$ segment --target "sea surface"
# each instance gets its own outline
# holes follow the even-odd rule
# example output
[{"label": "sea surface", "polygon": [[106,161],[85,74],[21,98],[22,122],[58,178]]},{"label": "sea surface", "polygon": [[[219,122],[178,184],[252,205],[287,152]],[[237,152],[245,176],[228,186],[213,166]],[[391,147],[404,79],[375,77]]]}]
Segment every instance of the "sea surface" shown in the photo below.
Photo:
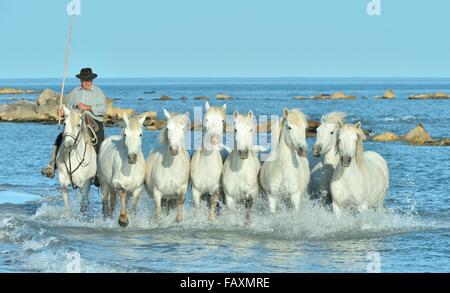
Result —
[{"label": "sea surface", "polygon": [[[72,190],[70,194],[71,215],[65,218],[58,180],[40,176],[40,168],[48,163],[51,147],[60,129],[55,125],[28,123],[0,123],[0,272],[198,272],[450,272],[450,147],[418,147],[399,142],[382,143],[365,142],[364,149],[378,152],[388,161],[391,177],[385,210],[343,215],[338,220],[328,209],[306,199],[298,215],[288,208],[283,208],[274,216],[269,216],[265,199],[258,199],[255,205],[252,222],[246,226],[242,207],[232,212],[223,207],[215,224],[208,221],[206,202],[199,213],[192,211],[190,191],[187,196],[184,222],[176,225],[174,211],[162,216],[161,223],[155,224],[152,200],[144,193],[139,204],[137,216],[125,230],[117,225],[118,211],[113,219],[104,221],[101,215],[101,197],[97,188],[91,187],[89,212],[86,217],[79,214],[80,195]],[[203,107],[204,101],[194,100],[195,95],[211,96],[211,104],[220,105],[224,102],[214,100],[217,93],[233,95],[233,100],[226,101],[229,115],[234,110],[245,112],[251,110],[257,115],[280,115],[283,107],[300,108],[314,121],[330,111],[346,111],[350,122],[361,121],[364,127],[374,133],[389,131],[404,134],[421,122],[434,138],[450,137],[450,100],[407,100],[408,95],[441,91],[450,92],[450,79],[312,79],[292,78],[252,79],[240,78],[218,79],[213,78],[131,79],[99,79],[95,81],[108,97],[112,97],[116,106],[134,109],[138,112],[155,111],[162,117],[164,108],[173,111],[194,113],[194,107]],[[48,88],[60,91],[60,79],[34,79],[0,80],[0,86],[40,90]],[[306,96],[340,91],[357,96],[357,100],[294,100],[293,96]],[[157,132],[145,131],[143,139],[144,156],[157,144]],[[0,95],[0,103],[12,103],[18,98],[34,100],[37,95]],[[386,89],[394,89],[397,100],[380,100],[373,98],[383,94]],[[120,127],[106,128],[106,135],[119,134]],[[172,101],[156,101],[162,95],[172,96]],[[69,79],[67,89],[77,86],[77,80]],[[315,139],[308,139],[310,150]],[[310,158],[311,167],[317,161]]]}]

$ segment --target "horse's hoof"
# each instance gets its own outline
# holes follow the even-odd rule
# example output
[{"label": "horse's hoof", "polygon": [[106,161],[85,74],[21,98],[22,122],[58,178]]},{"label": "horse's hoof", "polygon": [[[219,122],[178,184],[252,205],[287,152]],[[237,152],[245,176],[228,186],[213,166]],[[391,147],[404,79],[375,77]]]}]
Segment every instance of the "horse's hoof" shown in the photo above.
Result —
[{"label": "horse's hoof", "polygon": [[128,219],[126,218],[119,217],[119,222],[118,220],[119,225],[123,228],[127,227],[129,223]]},{"label": "horse's hoof", "polygon": [[177,215],[176,220],[177,221],[175,222],[180,223],[183,221],[183,217],[180,216],[179,218]]}]

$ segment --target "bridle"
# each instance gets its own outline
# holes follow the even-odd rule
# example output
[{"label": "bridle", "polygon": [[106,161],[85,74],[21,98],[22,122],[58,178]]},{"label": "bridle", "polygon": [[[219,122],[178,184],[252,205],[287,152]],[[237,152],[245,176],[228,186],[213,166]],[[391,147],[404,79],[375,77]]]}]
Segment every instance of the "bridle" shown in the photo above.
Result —
[{"label": "bridle", "polygon": [[82,166],[85,161],[87,149],[87,141],[85,141],[84,145],[84,149],[82,158],[78,165],[73,169],[72,170],[71,155],[72,151],[76,152],[79,142],[80,144],[81,138],[81,133],[83,132],[84,122],[83,115],[81,118],[81,125],[80,130],[76,136],[75,136],[71,134],[63,134],[63,140],[65,140],[67,136],[73,139],[74,139],[74,144],[70,151],[68,153],[68,165],[66,161],[67,160],[63,160],[66,170],[69,175],[70,182],[74,190],[78,188],[73,182],[73,174]]}]

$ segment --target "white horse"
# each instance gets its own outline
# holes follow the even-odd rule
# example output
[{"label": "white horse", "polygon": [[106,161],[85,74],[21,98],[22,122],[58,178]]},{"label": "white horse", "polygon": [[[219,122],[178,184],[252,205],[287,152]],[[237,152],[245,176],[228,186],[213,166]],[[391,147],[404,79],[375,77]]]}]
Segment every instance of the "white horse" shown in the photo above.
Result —
[{"label": "white horse", "polygon": [[221,107],[211,107],[207,101],[205,105],[206,112],[203,124],[205,131],[202,149],[194,151],[191,161],[191,167],[190,176],[192,184],[192,193],[194,205],[197,209],[200,207],[200,199],[203,194],[208,194],[210,197],[210,208],[209,219],[214,220],[216,215],[215,211],[219,199],[220,191],[220,185],[223,162],[220,150],[220,143],[222,139],[226,116],[226,103]]},{"label": "white horse", "polygon": [[84,114],[76,109],[70,110],[64,106],[64,122],[63,141],[56,160],[58,171],[59,180],[62,188],[62,192],[66,214],[68,211],[68,187],[80,188],[82,199],[80,211],[84,214],[87,210],[89,202],[88,198],[91,183],[96,175],[97,167],[97,158],[95,150],[92,143],[88,128],[84,121]]},{"label": "white horse", "polygon": [[190,126],[189,111],[184,114],[170,113],[164,109],[164,114],[168,120],[166,127],[160,132],[159,139],[161,144],[160,147],[151,152],[147,160],[145,170],[145,184],[147,192],[155,200],[155,215],[157,223],[160,219],[161,207],[161,200],[166,199],[171,200],[178,199],[176,221],[180,223],[183,219],[183,213],[185,198],[185,194],[187,191],[189,182],[190,160],[189,156],[184,146],[185,139],[185,135],[188,125]]},{"label": "white horse", "polygon": [[340,126],[339,121],[342,125],[345,121],[346,114],[342,112],[332,112],[322,117],[320,126],[317,129],[317,134],[316,141],[313,148],[313,154],[316,158],[322,156],[322,159],[314,167],[311,172],[311,181],[309,187],[309,193],[312,198],[320,200],[323,204],[331,204],[331,198],[330,185],[333,174],[340,158],[339,156],[337,143]]},{"label": "white horse", "polygon": [[[120,226],[125,227],[128,225],[127,209],[126,202],[127,194],[133,194],[132,207],[132,214],[136,214],[136,206],[141,194],[144,181],[145,161],[141,148],[142,134],[142,126],[146,118],[145,114],[139,117],[129,117],[125,112],[123,118],[125,126],[121,135],[112,136],[108,138],[102,143],[99,155],[99,172],[98,176],[102,192],[102,209],[104,217],[112,215],[115,209],[117,193],[120,195],[121,205],[120,217],[118,222]],[[108,208],[108,195],[110,199]]]},{"label": "white horse", "polygon": [[385,196],[388,189],[389,181],[389,171],[386,161],[377,153],[370,151],[363,152],[363,142],[365,136],[361,128],[361,122],[354,125],[348,124],[342,125],[341,122],[338,141],[340,161],[336,168],[331,181],[331,190],[333,205],[333,209],[338,217],[341,213],[341,209],[350,207],[362,212],[372,207],[378,207],[383,205]]},{"label": "white horse", "polygon": [[225,161],[222,172],[222,184],[226,199],[226,203],[228,207],[233,208],[236,202],[244,201],[247,210],[246,217],[248,222],[250,219],[250,211],[253,205],[254,200],[259,193],[258,175],[261,165],[253,147],[253,132],[256,131],[253,119],[253,114],[251,111],[245,116],[241,115],[236,111],[233,116],[234,118],[234,148]]},{"label": "white horse", "polygon": [[308,125],[307,118],[301,111],[294,109],[290,111],[284,107],[282,121],[276,137],[276,143],[271,154],[263,164],[260,173],[260,182],[263,189],[268,197],[270,211],[273,215],[276,209],[277,201],[281,199],[285,201],[289,200],[296,211],[300,209],[301,200],[307,189],[310,177],[309,163],[307,159],[307,153],[308,147],[306,141],[306,129]]}]

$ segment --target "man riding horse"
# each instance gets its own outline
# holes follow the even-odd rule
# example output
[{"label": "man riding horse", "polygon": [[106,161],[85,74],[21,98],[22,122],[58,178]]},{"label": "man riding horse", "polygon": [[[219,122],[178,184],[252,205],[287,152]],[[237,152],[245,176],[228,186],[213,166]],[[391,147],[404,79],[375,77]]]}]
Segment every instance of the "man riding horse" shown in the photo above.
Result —
[{"label": "man riding horse", "polygon": [[[91,68],[83,68],[76,77],[80,79],[81,85],[73,90],[67,97],[67,107],[70,109],[77,109],[82,110],[87,114],[85,117],[86,123],[91,126],[97,138],[96,143],[94,146],[96,153],[98,154],[100,146],[104,138],[103,116],[106,109],[106,99],[104,94],[101,89],[93,84],[93,80],[97,77],[97,74],[93,73]],[[63,140],[63,133],[61,132],[58,136],[54,144],[49,165],[41,169],[42,175],[51,178],[55,177],[56,161],[58,152]],[[64,110],[60,108],[57,112],[57,116],[64,117]],[[96,177],[95,184],[98,187],[98,181]]]}]

